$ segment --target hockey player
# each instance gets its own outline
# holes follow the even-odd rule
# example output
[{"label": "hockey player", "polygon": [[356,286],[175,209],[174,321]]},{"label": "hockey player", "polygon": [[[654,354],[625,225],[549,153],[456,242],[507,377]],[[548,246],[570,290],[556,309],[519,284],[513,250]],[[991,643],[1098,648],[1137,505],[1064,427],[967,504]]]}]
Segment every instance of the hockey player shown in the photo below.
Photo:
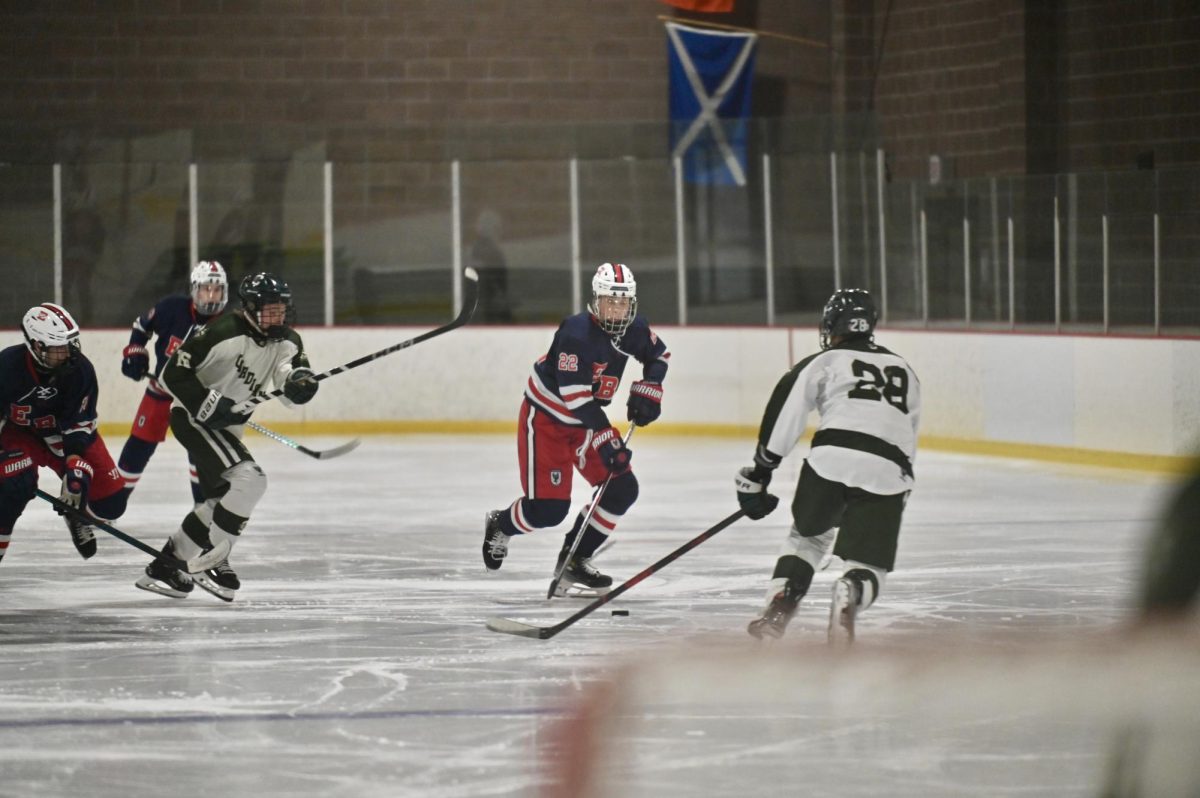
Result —
[{"label": "hockey player", "polygon": [[859,289],[836,290],[824,307],[820,330],[821,351],[801,361],[784,375],[773,391],[762,420],[753,467],[742,468],[735,479],[739,503],[751,519],[760,519],[777,507],[778,498],[766,492],[774,470],[796,445],[812,409],[819,411],[820,421],[801,472],[792,505],[792,527],[775,566],[764,612],[747,629],[755,638],[780,638],[826,555],[831,551],[845,562],[844,574],[834,584],[829,630],[831,643],[852,641],[856,615],[874,603],[894,565],[902,513],[914,480],[913,468],[920,408],[920,383],[904,359],[873,342],[877,311],[869,292]]},{"label": "hockey player", "polygon": [[[134,489],[158,445],[165,441],[172,398],[161,385],[159,379],[167,360],[188,337],[194,328],[204,325],[221,313],[228,301],[228,284],[224,268],[217,261],[199,261],[191,273],[189,295],[175,294],[165,297],[134,322],[128,345],[124,348],[120,371],[135,382],[151,375],[128,437],[118,460],[118,466],[125,484],[124,491],[127,499]],[[204,502],[193,462],[190,466],[191,489],[195,505]],[[155,334],[155,368],[151,374],[147,344]]]},{"label": "hockey player", "polygon": [[[613,475],[558,585],[557,595],[607,593],[613,580],[592,566],[591,558],[638,496],[638,483],[630,467],[631,453],[603,410],[614,397],[630,356],[642,363],[642,378],[631,385],[626,416],[632,423],[645,426],[658,419],[669,356],[667,345],[652,332],[646,319],[637,313],[636,282],[630,268],[621,264],[600,264],[592,281],[593,296],[588,311],[565,318],[558,328],[547,354],[534,363],[519,412],[517,441],[522,495],[507,508],[486,513],[482,553],[485,566],[491,571],[501,568],[511,537],[560,524],[569,514],[573,468],[595,487]],[[564,542],[557,563],[561,568],[573,545],[587,510],[582,508]]]},{"label": "hockey player", "polygon": [[235,410],[240,403],[275,387],[282,388],[286,405],[303,404],[313,399],[319,385],[308,362],[300,336],[292,329],[294,309],[290,287],[281,279],[267,272],[243,278],[238,290],[241,308],[199,329],[172,355],[162,373],[161,383],[174,398],[170,414],[171,429],[195,463],[204,501],[188,513],[163,548],[164,555],[150,563],[136,585],[143,589],[176,598],[184,598],[193,590],[193,582],[224,601],[233,601],[241,582],[226,559],[207,571],[190,575],[176,569],[167,556],[189,559],[224,539],[234,544],[266,489],[267,478],[242,441],[242,433],[251,413]]},{"label": "hockey player", "polygon": [[[97,381],[93,365],[82,352],[79,327],[71,315],[59,305],[47,302],[27,310],[21,322],[25,343],[0,350],[0,559],[6,551],[16,522],[37,490],[37,467],[50,467],[62,480],[61,501],[104,521],[119,519],[126,507],[122,481],[97,427]],[[73,514],[64,516],[75,547],[85,560],[95,555],[97,548],[94,527]]]}]

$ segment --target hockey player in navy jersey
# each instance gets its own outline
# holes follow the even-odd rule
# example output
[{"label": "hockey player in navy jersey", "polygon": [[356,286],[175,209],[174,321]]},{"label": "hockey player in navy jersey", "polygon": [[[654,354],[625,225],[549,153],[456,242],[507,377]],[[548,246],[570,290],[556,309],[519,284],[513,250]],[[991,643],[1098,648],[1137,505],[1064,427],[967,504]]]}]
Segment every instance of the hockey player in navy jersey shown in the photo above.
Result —
[{"label": "hockey player in navy jersey", "polygon": [[290,286],[279,277],[265,272],[247,276],[239,285],[240,308],[195,331],[174,353],[163,370],[161,383],[173,397],[170,419],[172,431],[195,464],[205,500],[191,509],[163,548],[163,555],[151,562],[135,584],[141,589],[175,598],[186,598],[196,584],[224,601],[232,601],[242,583],[226,559],[202,572],[189,575],[176,569],[173,558],[190,559],[221,541],[236,542],[267,487],[267,477],[241,439],[252,409],[241,413],[240,404],[275,387],[284,391],[281,400],[288,406],[308,403],[320,387],[310,366],[299,334],[292,328],[295,313]]},{"label": "hockey player in navy jersey", "polygon": [[[60,500],[106,522],[121,517],[126,505],[120,475],[97,429],[97,382],[93,365],[82,352],[79,327],[70,314],[59,305],[47,302],[29,309],[21,319],[25,343],[0,350],[0,559],[6,553],[15,523],[36,493],[38,467],[50,467],[62,480]],[[75,547],[85,560],[96,554],[95,528],[70,514],[65,518]]]},{"label": "hockey player in navy jersey", "polygon": [[[172,398],[158,380],[169,358],[197,327],[203,326],[221,313],[228,301],[228,284],[224,268],[217,261],[200,261],[190,275],[190,293],[166,296],[134,321],[128,345],[124,348],[121,369],[124,375],[135,381],[150,377],[129,435],[118,460],[118,466],[125,485],[124,490],[127,499],[134,489],[158,445],[165,441]],[[189,459],[192,496],[197,505],[204,501],[194,465]],[[157,336],[154,344],[155,368],[151,373],[148,345],[152,336]]]},{"label": "hockey player in navy jersey", "polygon": [[[612,478],[561,578],[556,594],[599,594],[609,591],[613,579],[597,570],[590,559],[638,497],[638,483],[631,469],[631,451],[623,445],[621,433],[612,425],[604,410],[615,395],[630,356],[642,364],[642,377],[631,385],[626,416],[633,424],[648,425],[659,417],[669,356],[667,345],[652,332],[646,318],[637,314],[636,283],[631,270],[622,264],[603,263],[592,280],[593,298],[587,311],[566,318],[558,328],[547,354],[534,364],[519,412],[517,441],[522,495],[507,508],[486,513],[483,561],[489,571],[501,568],[511,537],[560,524],[569,514],[573,471],[577,470],[593,486],[599,485],[611,474]],[[572,547],[587,510],[583,508],[565,538],[557,563],[561,567]]]},{"label": "hockey player in navy jersey", "polygon": [[834,584],[829,623],[830,642],[845,643],[853,640],[856,615],[874,603],[894,565],[902,514],[914,480],[913,467],[921,402],[919,380],[904,359],[873,342],[877,311],[869,292],[859,289],[836,290],[825,305],[821,325],[821,351],[801,361],[781,378],[769,399],[760,428],[753,466],[741,469],[735,478],[739,503],[751,519],[760,519],[777,507],[778,498],[765,492],[774,470],[796,445],[811,411],[817,410],[821,418],[802,469],[792,504],[792,525],[774,569],[764,613],[747,627],[755,638],[780,638],[830,549],[845,562],[844,574]]}]

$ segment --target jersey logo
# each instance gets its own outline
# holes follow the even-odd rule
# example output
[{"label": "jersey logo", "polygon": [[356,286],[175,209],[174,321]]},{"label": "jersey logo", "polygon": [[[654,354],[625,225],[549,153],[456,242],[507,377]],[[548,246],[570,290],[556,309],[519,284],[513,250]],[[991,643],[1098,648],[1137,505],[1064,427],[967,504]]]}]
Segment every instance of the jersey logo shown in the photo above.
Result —
[{"label": "jersey logo", "polygon": [[181,368],[191,369],[190,355],[187,351],[181,350],[174,355],[177,365]]},{"label": "jersey logo", "polygon": [[578,358],[577,354],[560,353],[557,366],[558,371],[578,372]]},{"label": "jersey logo", "polygon": [[239,354],[235,361],[236,374],[243,383],[249,387],[251,394],[258,394],[262,385],[258,380],[256,375],[246,364],[241,354]]},{"label": "jersey logo", "polygon": [[32,410],[32,405],[24,405],[10,404],[10,409],[8,414],[9,419],[19,426],[30,426],[30,421],[29,416]]},{"label": "jersey logo", "polygon": [[38,401],[47,401],[55,397],[58,393],[57,388],[51,387],[37,386],[34,390],[35,396]]},{"label": "jersey logo", "polygon": [[552,485],[557,486],[561,485],[562,481],[562,474],[561,470],[550,470],[549,475],[550,481]]},{"label": "jersey logo", "polygon": [[170,338],[165,350],[165,356],[169,357],[183,344],[183,339],[173,335]]}]

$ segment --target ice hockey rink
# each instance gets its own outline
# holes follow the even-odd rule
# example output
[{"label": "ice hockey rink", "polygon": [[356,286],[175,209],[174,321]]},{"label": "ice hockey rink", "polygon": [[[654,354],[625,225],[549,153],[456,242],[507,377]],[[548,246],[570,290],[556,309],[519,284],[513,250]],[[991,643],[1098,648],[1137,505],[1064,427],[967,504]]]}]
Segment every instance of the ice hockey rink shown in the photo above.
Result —
[{"label": "ice hockey rink", "polygon": [[[513,439],[497,435],[368,437],[359,449],[339,459],[317,461],[249,432],[247,442],[270,476],[269,490],[231,558],[244,584],[235,602],[228,605],[198,590],[185,601],[163,598],[132,587],[146,559],[140,551],[102,532],[94,560],[80,560],[60,519],[40,500],[22,517],[0,570],[0,795],[454,796],[584,794],[583,786],[553,783],[581,752],[605,744],[594,729],[565,719],[601,684],[620,696],[624,663],[661,660],[684,648],[692,658],[755,657],[838,666],[824,639],[832,569],[820,574],[783,642],[761,648],[744,631],[762,604],[765,586],[789,521],[785,508],[760,522],[741,520],[595,613],[546,642],[496,633],[483,626],[492,615],[549,625],[583,607],[579,600],[544,598],[563,530],[515,540],[501,572],[487,575],[480,560],[483,512],[509,503],[518,492]],[[1160,474],[929,452],[920,453],[895,571],[880,602],[860,619],[857,654],[944,640],[1004,655],[1009,636],[1048,641],[1102,632],[1127,619],[1141,546],[1170,482]],[[614,795],[1096,795],[1106,767],[1107,733],[1064,718],[1034,729],[1016,708],[949,720],[937,731],[912,735],[830,710],[820,683],[789,678],[784,668],[778,703],[769,683],[753,698],[714,710],[704,692],[656,710],[654,700],[599,727],[630,750],[603,774]],[[732,476],[751,456],[754,441],[673,437],[647,433],[632,446],[642,494],[598,564],[621,582],[736,510]],[[158,547],[190,506],[183,450],[170,439],[158,452],[118,527]],[[790,499],[803,448],[783,465],[771,488]],[[345,438],[303,438],[316,449],[344,442]],[[47,473],[42,489],[58,492]]]}]

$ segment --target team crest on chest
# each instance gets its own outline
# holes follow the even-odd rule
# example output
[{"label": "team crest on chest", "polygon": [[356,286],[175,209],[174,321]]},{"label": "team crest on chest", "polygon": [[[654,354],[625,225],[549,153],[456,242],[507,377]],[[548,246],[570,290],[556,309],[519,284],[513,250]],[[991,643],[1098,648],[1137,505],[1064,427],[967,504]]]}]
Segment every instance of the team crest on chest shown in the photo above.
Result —
[{"label": "team crest on chest", "polygon": [[549,472],[550,483],[555,486],[561,485],[562,481],[562,474],[561,470],[555,469]]}]

